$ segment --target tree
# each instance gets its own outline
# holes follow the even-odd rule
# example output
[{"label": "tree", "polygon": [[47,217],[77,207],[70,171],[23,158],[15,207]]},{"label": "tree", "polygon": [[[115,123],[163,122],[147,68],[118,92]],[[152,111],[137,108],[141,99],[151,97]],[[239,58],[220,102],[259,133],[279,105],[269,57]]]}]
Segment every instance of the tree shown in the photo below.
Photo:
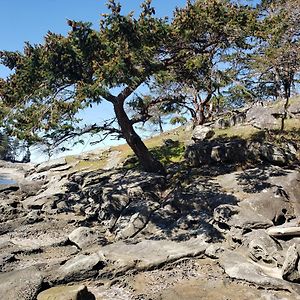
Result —
[{"label": "tree", "polygon": [[300,25],[299,21],[300,11],[300,0],[290,0],[284,1],[280,0],[272,1],[262,1],[260,8],[260,15],[258,21],[258,27],[256,35],[257,39],[257,45],[253,54],[247,56],[247,63],[250,71],[249,75],[253,80],[261,94],[277,98],[282,95],[285,100],[281,126],[282,131],[284,128],[284,122],[287,116],[287,111],[291,94],[291,90],[295,82],[300,70]]},{"label": "tree", "polygon": [[248,49],[250,46],[247,40],[255,19],[255,10],[249,7],[237,5],[225,0],[203,0],[201,1],[196,1],[192,4],[189,0],[186,7],[176,10],[172,24],[174,29],[173,33],[172,44],[168,46],[170,51],[174,56],[176,52],[177,61],[165,72],[168,73],[157,77],[157,83],[169,86],[174,89],[173,93],[178,95],[173,105],[186,108],[191,114],[194,125],[199,125],[204,123],[206,118],[211,112],[213,99],[219,99],[221,92],[232,80],[233,74],[231,70],[233,66],[228,59],[229,54],[231,57],[237,50],[244,49]]},{"label": "tree", "polygon": [[[146,171],[164,173],[164,168],[161,163],[152,156],[134,129],[134,125],[142,120],[129,117],[125,110],[125,103],[136,90],[158,72],[164,69],[172,62],[172,58],[165,56],[164,46],[170,27],[166,20],[154,17],[155,12],[150,0],[146,0],[141,6],[143,12],[136,18],[131,14],[125,16],[121,14],[121,6],[113,0],[109,0],[108,7],[111,13],[102,15],[99,31],[93,30],[91,24],[69,20],[68,25],[72,28],[66,37],[48,31],[43,44],[33,45],[26,43],[24,49],[24,53],[4,51],[0,53],[1,63],[15,71],[6,80],[0,80],[0,99],[10,110],[9,114],[3,117],[3,121],[9,132],[32,142],[48,142],[56,146],[68,139],[82,134],[102,131],[124,138],[138,158],[142,166]],[[113,105],[115,116],[114,120],[101,125],[97,124],[92,124],[79,128],[76,114],[81,110],[101,103],[106,100]],[[117,95],[113,95],[113,91],[118,90]],[[115,120],[119,127],[114,127]]]},{"label": "tree", "polygon": [[8,137],[6,134],[2,133],[0,133],[0,159],[2,160],[6,160],[10,155],[11,150]]},{"label": "tree", "polygon": [[1,133],[0,131],[0,159],[2,160],[14,162],[18,160],[23,154],[23,158],[22,161],[25,162],[29,162],[30,160],[30,151],[28,146],[17,139],[12,137],[8,136],[8,134],[2,131]]}]

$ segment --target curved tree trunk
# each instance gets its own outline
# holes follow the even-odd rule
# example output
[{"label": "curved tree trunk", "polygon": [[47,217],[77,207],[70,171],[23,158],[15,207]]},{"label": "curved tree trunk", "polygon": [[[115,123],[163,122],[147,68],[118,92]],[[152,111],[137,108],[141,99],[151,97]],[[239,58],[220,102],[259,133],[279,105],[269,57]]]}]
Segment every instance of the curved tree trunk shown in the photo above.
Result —
[{"label": "curved tree trunk", "polygon": [[150,172],[157,173],[165,175],[166,171],[162,164],[156,159],[152,155],[139,136],[135,131],[125,111],[122,103],[116,102],[114,105],[114,110],[120,127],[124,138],[135,154],[138,158],[142,166],[145,171]]}]

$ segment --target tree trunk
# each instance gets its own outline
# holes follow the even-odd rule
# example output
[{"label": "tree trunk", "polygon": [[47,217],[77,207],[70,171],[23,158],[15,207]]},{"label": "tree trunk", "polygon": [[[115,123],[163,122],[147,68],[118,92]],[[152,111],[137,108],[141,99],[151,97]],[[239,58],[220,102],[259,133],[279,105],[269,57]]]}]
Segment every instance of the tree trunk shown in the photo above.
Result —
[{"label": "tree trunk", "polygon": [[124,109],[123,104],[118,101],[114,104],[114,110],[121,130],[124,138],[135,154],[138,158],[142,166],[145,171],[150,172],[157,173],[165,175],[166,171],[162,164],[156,159],[152,155],[139,136],[135,131]]},{"label": "tree trunk", "polygon": [[158,116],[158,123],[160,132],[161,134],[165,131],[163,131],[162,122],[161,116]]},{"label": "tree trunk", "polygon": [[287,84],[284,88],[285,90],[285,98],[284,111],[283,115],[281,119],[281,126],[280,130],[281,132],[284,131],[285,123],[286,117],[287,119],[288,111],[287,111],[289,104],[289,102],[291,86]]},{"label": "tree trunk", "polygon": [[194,120],[194,124],[197,126],[198,125],[203,125],[205,122],[204,105],[201,103],[199,103],[196,109],[196,116]]}]

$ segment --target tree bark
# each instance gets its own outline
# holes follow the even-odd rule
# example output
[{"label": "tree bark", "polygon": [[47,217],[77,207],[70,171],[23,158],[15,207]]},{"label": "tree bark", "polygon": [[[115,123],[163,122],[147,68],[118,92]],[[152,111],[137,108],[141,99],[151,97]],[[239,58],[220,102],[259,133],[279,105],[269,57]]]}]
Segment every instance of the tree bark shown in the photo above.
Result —
[{"label": "tree bark", "polygon": [[158,123],[160,132],[161,134],[165,131],[163,131],[162,122],[161,116],[158,116]]},{"label": "tree bark", "polygon": [[164,175],[166,174],[165,168],[163,166],[158,160],[154,158],[139,136],[135,131],[124,109],[123,102],[121,101],[114,101],[114,109],[118,123],[122,132],[124,138],[135,154],[138,158],[144,170],[148,172],[158,173]]},{"label": "tree bark", "polygon": [[289,100],[291,92],[291,85],[287,84],[284,86],[285,94],[285,98],[284,111],[283,115],[281,119],[281,126],[280,131],[283,132],[285,127],[285,121],[287,117],[288,113]]}]

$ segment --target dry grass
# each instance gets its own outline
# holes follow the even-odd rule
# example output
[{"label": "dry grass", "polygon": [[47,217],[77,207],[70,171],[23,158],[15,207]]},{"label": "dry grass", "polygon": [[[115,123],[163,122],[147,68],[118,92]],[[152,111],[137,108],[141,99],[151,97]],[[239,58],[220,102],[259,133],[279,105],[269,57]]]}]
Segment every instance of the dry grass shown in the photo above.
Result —
[{"label": "dry grass", "polygon": [[252,127],[254,126],[246,125],[239,125],[237,126],[231,127],[223,129],[215,129],[215,133],[214,138],[225,137],[231,138],[232,137],[238,137],[244,139],[248,139],[259,131],[259,129]]},{"label": "dry grass", "polygon": [[[185,148],[184,144],[191,139],[191,132],[187,132],[183,126],[177,128],[152,137],[144,141],[149,150],[165,164],[182,161]],[[115,146],[105,151],[99,149],[99,159],[94,158],[87,160],[79,159],[78,156],[69,156],[66,158],[68,163],[73,164],[77,163],[73,169],[74,171],[91,170],[96,170],[105,168],[110,154],[113,151],[120,151],[120,161],[122,162],[127,158],[134,155],[134,154],[130,147],[126,144]],[[224,138],[233,138],[235,137],[247,140],[257,136],[260,130],[249,125],[240,125],[224,129],[215,129],[215,134],[213,139]],[[282,137],[295,139],[299,140],[300,119],[287,119],[285,122],[285,132],[281,133],[277,131],[272,132],[275,137],[276,135],[276,140],[282,139]],[[179,142],[178,147],[164,147],[164,140],[171,139]]]}]

